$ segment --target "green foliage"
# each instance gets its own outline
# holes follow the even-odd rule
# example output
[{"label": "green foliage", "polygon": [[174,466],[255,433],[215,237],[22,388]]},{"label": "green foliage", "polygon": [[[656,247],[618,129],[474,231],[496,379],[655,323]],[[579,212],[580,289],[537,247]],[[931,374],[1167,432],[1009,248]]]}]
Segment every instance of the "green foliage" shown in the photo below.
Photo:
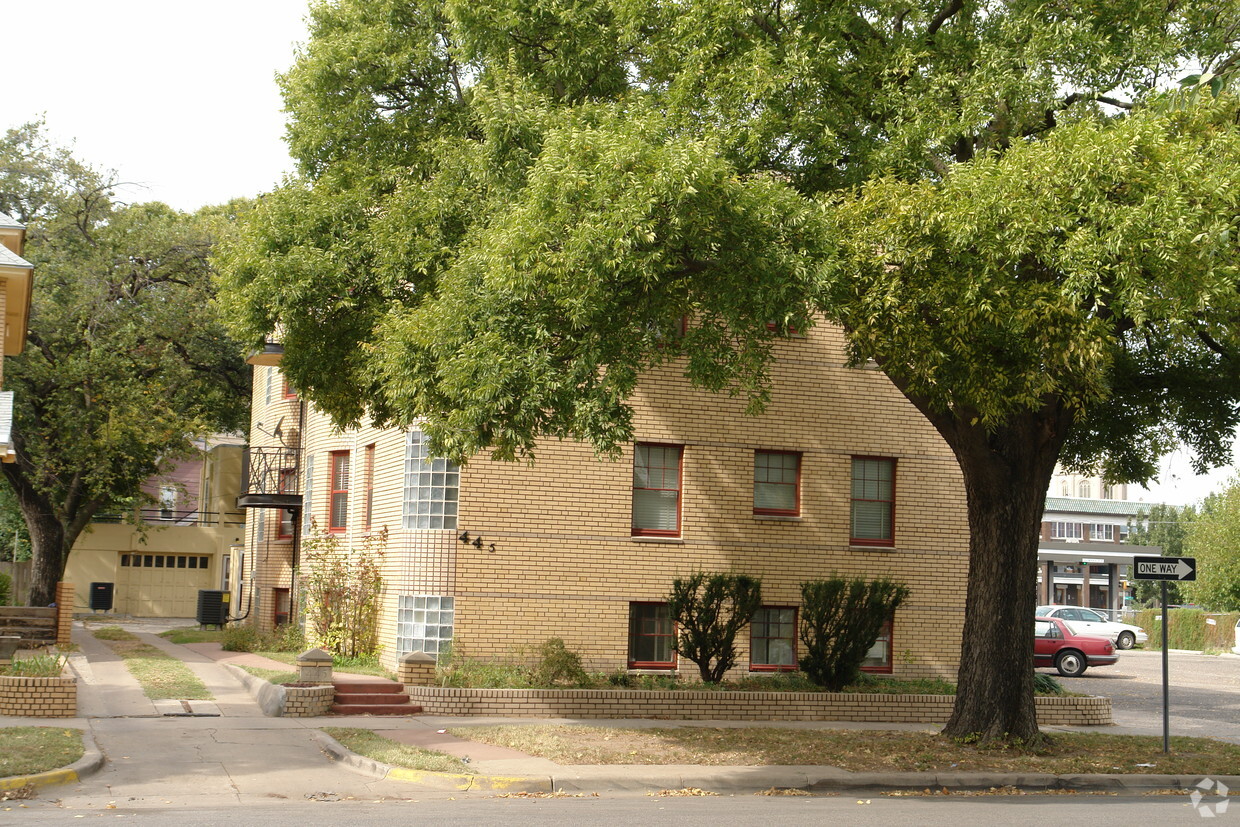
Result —
[{"label": "green foliage", "polygon": [[0,606],[8,606],[12,597],[12,577],[6,573],[0,572]]},{"label": "green foliage", "polygon": [[885,623],[908,595],[906,586],[884,579],[869,581],[836,577],[827,580],[806,582],[801,585],[802,599],[800,639],[805,649],[798,664],[811,680],[831,691],[839,691],[858,680],[861,665]]},{"label": "green foliage", "polygon": [[589,679],[581,664],[580,656],[567,648],[563,640],[559,638],[548,639],[540,648],[538,664],[533,672],[533,681],[536,685],[550,687],[563,684],[574,686],[581,686],[588,683]]},{"label": "green foliage", "polygon": [[1066,690],[1062,685],[1054,676],[1044,673],[1035,673],[1034,678],[1034,693],[1040,695],[1046,695],[1061,696],[1066,694]]},{"label": "green foliage", "polygon": [[676,651],[697,665],[703,682],[718,683],[736,661],[735,637],[750,621],[761,604],[761,581],[747,576],[723,573],[706,573],[699,571],[686,578],[675,578],[668,600],[669,613],[679,629]]},{"label": "green foliage", "polygon": [[[1218,651],[1229,652],[1235,645],[1235,624],[1240,618],[1240,613],[1210,614],[1197,609],[1176,608],[1169,611],[1168,642],[1169,648],[1197,651]],[[1132,622],[1146,631],[1150,637],[1145,647],[1151,649],[1162,649],[1161,609],[1146,609],[1138,613]]]},{"label": "green foliage", "polygon": [[40,653],[20,658],[14,659],[7,668],[0,670],[0,674],[13,677],[59,677],[63,672],[68,662],[66,656],[49,653]]},{"label": "green foliage", "polygon": [[1186,600],[1199,604],[1208,610],[1228,612],[1240,611],[1240,554],[1235,553],[1240,544],[1240,482],[1233,482],[1225,491],[1210,498],[1203,510],[1188,526],[1184,540],[1184,554],[1197,558],[1197,581],[1182,583],[1181,593]]},{"label": "green foliage", "polygon": [[303,540],[302,552],[304,564],[300,578],[306,613],[307,641],[343,657],[354,658],[375,653],[378,647],[378,622],[382,584],[380,570],[387,543],[387,529],[368,535],[359,549],[342,549],[339,538],[314,528]]},{"label": "green foliage", "polygon": [[[998,2],[766,5],[697,2],[453,3],[342,0],[315,5],[308,44],[282,81],[300,177],[264,199],[219,254],[223,295],[236,336],[255,344],[278,328],[286,348],[282,371],[337,423],[420,424],[437,455],[463,460],[486,448],[502,459],[531,452],[540,436],[583,439],[613,452],[634,437],[630,398],[644,370],[667,364],[703,388],[741,395],[754,413],[766,402],[773,340],[819,316],[842,326],[855,361],[873,360],[951,445],[969,487],[974,534],[971,593],[994,592],[993,572],[1034,566],[1035,515],[1011,512],[1041,502],[1056,459],[1121,481],[1149,479],[1159,455],[1184,440],[1205,464],[1223,463],[1240,414],[1240,298],[1236,216],[1240,214],[1240,100],[1218,83],[1187,106],[1165,107],[1157,87],[1196,63],[1202,77],[1227,77],[1235,65],[1236,4],[1134,0],[1069,15],[1055,4]],[[1033,717],[1025,670],[985,653],[1008,651],[1032,664],[1032,627],[1001,623],[995,607],[977,602],[966,617],[963,658],[978,665],[959,690],[991,719],[953,723],[1028,738]],[[667,335],[681,316],[693,319],[683,339]],[[1033,593],[1015,596],[1017,613],[1033,611]]]},{"label": "green foliage", "polygon": [[248,368],[215,315],[214,288],[208,255],[217,238],[230,233],[236,210],[211,208],[189,216],[157,203],[126,205],[112,200],[113,179],[76,161],[68,151],[49,145],[38,123],[8,131],[0,141],[0,207],[28,226],[24,255],[35,267],[27,344],[23,353],[5,359],[5,389],[14,391],[13,443],[18,460],[2,467],[31,532],[35,562],[30,601],[37,606],[50,602],[74,541],[94,515],[107,508],[141,501],[143,481],[194,452],[193,439],[213,432],[238,430],[247,422]]},{"label": "green foliage", "polygon": [[[1161,547],[1163,556],[1178,557],[1184,555],[1183,546],[1190,527],[1197,514],[1196,510],[1191,506],[1179,508],[1162,504],[1153,504],[1148,512],[1141,510],[1130,527],[1127,543]],[[1161,588],[1159,581],[1130,579],[1136,605],[1144,607],[1156,606],[1160,600]],[[1169,604],[1183,603],[1178,581],[1167,582]]]},{"label": "green foliage", "polygon": [[221,641],[221,647],[224,651],[241,652],[254,652],[260,648],[261,638],[256,627],[249,625],[232,624],[225,627]]},{"label": "green foliage", "polygon": [[299,654],[309,649],[303,630],[295,624],[283,624],[275,628],[272,633],[264,636],[260,643],[260,649],[264,651],[275,651]]}]

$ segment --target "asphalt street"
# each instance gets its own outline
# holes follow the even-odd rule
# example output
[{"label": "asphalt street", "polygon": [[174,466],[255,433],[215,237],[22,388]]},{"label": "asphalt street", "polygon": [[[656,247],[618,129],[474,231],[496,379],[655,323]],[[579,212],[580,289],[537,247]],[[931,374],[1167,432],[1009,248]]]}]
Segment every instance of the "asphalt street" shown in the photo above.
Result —
[{"label": "asphalt street", "polygon": [[[1240,743],[1240,655],[1203,655],[1172,650],[1169,655],[1169,703],[1171,736],[1213,737]],[[1111,666],[1092,668],[1079,678],[1059,678],[1065,687],[1072,691],[1112,697],[1114,721],[1118,724],[1158,735],[1162,735],[1162,655],[1160,651],[1130,650],[1121,653],[1119,661]]]}]

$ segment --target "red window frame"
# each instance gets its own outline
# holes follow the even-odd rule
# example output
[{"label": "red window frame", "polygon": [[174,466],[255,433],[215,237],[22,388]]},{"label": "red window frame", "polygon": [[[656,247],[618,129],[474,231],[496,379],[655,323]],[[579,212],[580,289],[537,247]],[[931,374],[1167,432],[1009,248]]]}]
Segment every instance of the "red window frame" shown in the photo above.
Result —
[{"label": "red window frame", "polygon": [[864,672],[882,674],[890,674],[893,670],[894,636],[893,634],[894,618],[888,618],[881,628],[876,643],[885,639],[887,644],[886,649],[886,658],[885,663],[876,665],[863,665],[859,668]]},{"label": "red window frame", "polygon": [[[292,509],[280,509],[280,517],[277,532],[277,539],[291,539],[293,535],[294,521],[294,513]],[[291,490],[295,490],[296,474],[295,469],[286,468],[279,471],[279,493],[287,493]]]},{"label": "red window frame", "polygon": [[[801,475],[802,455],[798,452],[763,450],[756,450],[754,456],[754,500],[753,513],[757,515],[800,516]],[[782,481],[759,480],[760,458],[766,456],[794,457],[796,465],[795,470],[795,480],[790,483]],[[792,486],[794,506],[790,509],[785,509],[762,507],[757,506],[759,484],[768,485]]]},{"label": "red window frame", "polygon": [[289,588],[272,588],[272,613],[273,623],[275,627],[283,626],[288,624],[291,611],[291,593]]},{"label": "red window frame", "polygon": [[[652,669],[675,670],[677,665],[677,655],[675,650],[676,630],[667,603],[657,602],[630,602],[629,608],[628,669]],[[647,640],[656,654],[661,642],[667,646],[670,660],[643,659],[636,656],[642,654],[639,643]],[[653,616],[642,614],[649,610],[656,610]],[[664,617],[659,617],[657,611],[662,608]],[[664,621],[666,625],[663,630],[659,628]]]},{"label": "red window frame", "polygon": [[[856,546],[894,547],[895,543],[895,515],[897,471],[895,458],[872,456],[855,456],[851,458],[850,475],[850,544]],[[856,493],[858,478],[858,462],[876,462],[885,464],[890,470],[890,492],[889,499],[858,497]],[[889,536],[880,538],[864,538],[856,536],[856,507],[858,503],[886,503]],[[862,482],[870,481],[870,477],[862,478]]]},{"label": "red window frame", "polygon": [[287,377],[283,377],[283,399],[296,399],[298,393]]},{"label": "red window frame", "polygon": [[[634,453],[633,502],[631,521],[631,532],[633,536],[653,536],[680,537],[682,521],[684,446],[658,443],[636,443]],[[645,491],[676,492],[675,529],[652,528],[636,525],[638,515],[637,502],[639,493]],[[642,453],[642,449],[676,450],[675,488],[666,487],[670,465],[638,464]],[[658,486],[645,485],[639,486],[639,471],[643,467],[646,472],[646,482],[656,473],[662,485]]]},{"label": "red window frame", "polygon": [[[755,660],[755,653],[758,649],[754,641],[765,640],[788,640],[788,637],[767,635],[758,636],[758,625],[751,621],[750,628],[750,671],[757,672],[790,672],[798,670],[798,660],[799,656],[797,645],[798,611],[796,607],[788,606],[761,606],[758,612],[777,611],[791,611],[792,615],[791,626],[791,634],[792,664],[779,664],[765,663]],[[770,625],[769,620],[765,625],[768,632]],[[767,649],[769,654],[769,643]]]},{"label": "red window frame", "polygon": [[376,450],[376,444],[372,443],[364,447],[364,531],[370,531],[372,524],[374,488],[374,481]]},{"label": "red window frame", "polygon": [[350,481],[350,451],[332,451],[330,455],[330,492],[328,500],[328,532],[339,533],[347,530],[348,516],[348,501]]}]

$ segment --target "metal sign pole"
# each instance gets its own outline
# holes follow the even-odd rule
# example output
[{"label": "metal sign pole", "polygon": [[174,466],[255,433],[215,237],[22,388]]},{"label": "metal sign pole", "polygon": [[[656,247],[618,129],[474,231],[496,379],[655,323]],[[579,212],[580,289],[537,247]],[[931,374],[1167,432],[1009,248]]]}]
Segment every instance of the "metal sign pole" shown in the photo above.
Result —
[{"label": "metal sign pole", "polygon": [[1168,639],[1169,611],[1167,593],[1167,580],[1160,580],[1162,612],[1161,632],[1162,644],[1162,672],[1163,694],[1163,754],[1169,754],[1169,694]]}]

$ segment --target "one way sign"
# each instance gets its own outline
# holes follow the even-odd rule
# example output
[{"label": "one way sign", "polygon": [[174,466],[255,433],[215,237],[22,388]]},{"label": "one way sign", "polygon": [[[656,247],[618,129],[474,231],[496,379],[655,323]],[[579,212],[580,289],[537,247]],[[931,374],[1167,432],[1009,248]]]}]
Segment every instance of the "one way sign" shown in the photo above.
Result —
[{"label": "one way sign", "polygon": [[1196,559],[1189,557],[1182,557],[1178,558],[1155,556],[1134,556],[1133,575],[1135,579],[1158,580],[1196,581]]}]

